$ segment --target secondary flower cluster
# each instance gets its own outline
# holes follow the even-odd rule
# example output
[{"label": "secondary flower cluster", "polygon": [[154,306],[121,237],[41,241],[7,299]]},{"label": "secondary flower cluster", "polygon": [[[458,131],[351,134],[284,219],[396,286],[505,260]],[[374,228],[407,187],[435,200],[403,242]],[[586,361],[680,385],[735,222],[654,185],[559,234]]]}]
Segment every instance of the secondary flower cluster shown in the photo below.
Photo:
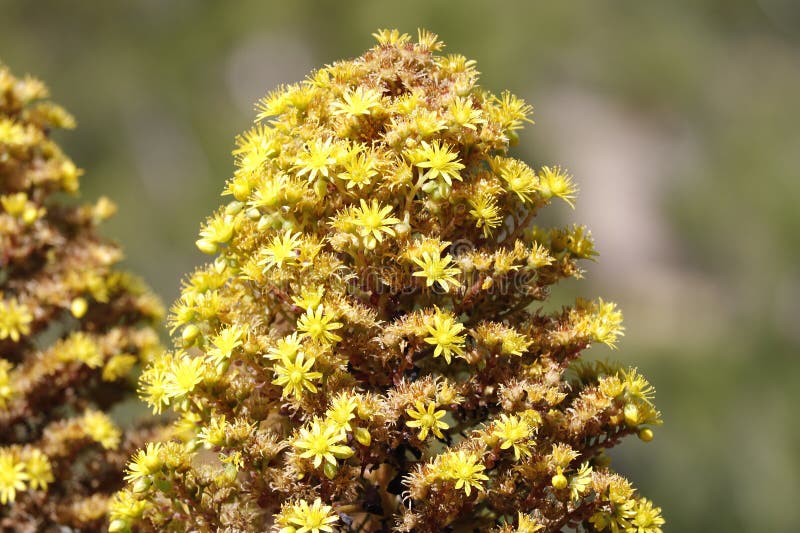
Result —
[{"label": "secondary flower cluster", "polygon": [[634,370],[603,364],[579,364],[581,352],[595,342],[613,346],[622,331],[620,311],[610,302],[581,300],[556,312],[543,310],[552,286],[562,279],[581,276],[579,262],[596,256],[588,230],[580,226],[546,229],[532,224],[539,210],[558,198],[572,205],[577,190],[570,176],[557,166],[535,169],[508,154],[532,108],[510,93],[495,96],[479,88],[474,62],[458,55],[440,55],[441,42],[423,30],[417,42],[394,30],[381,30],[377,45],[360,57],[321,68],[301,83],[279,88],[259,102],[256,125],[237,139],[236,171],[223,193],[231,197],[202,227],[197,247],[215,259],[189,276],[170,314],[177,347],[155,359],[140,378],[140,395],[157,414],[168,407],[180,416],[175,429],[182,439],[146,447],[129,463],[129,485],[112,504],[112,531],[262,531],[271,528],[282,533],[349,531],[560,531],[567,528],[617,532],[660,533],[661,512],[611,469],[604,451],[631,433],[649,441],[660,418],[652,403],[652,387]]},{"label": "secondary flower cluster", "polygon": [[99,529],[105,521],[109,496],[122,486],[125,458],[153,434],[149,432],[122,432],[104,412],[135,388],[128,378],[133,365],[159,351],[157,333],[149,326],[163,314],[162,307],[137,278],[112,268],[122,255],[117,247],[98,238],[93,227],[114,213],[114,205],[105,198],[92,205],[71,205],[61,197],[78,192],[80,171],[50,138],[51,128],[71,128],[75,122],[63,109],[45,100],[48,92],[42,83],[32,78],[18,79],[0,64],[0,530],[43,531],[58,527]]}]

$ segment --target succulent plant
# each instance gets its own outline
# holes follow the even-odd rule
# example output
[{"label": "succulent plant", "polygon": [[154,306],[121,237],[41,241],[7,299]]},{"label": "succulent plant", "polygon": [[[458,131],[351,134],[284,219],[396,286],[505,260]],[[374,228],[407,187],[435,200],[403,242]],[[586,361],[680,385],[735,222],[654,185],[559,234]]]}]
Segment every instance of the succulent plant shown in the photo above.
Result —
[{"label": "succulent plant", "polygon": [[96,225],[113,214],[116,207],[105,197],[92,204],[78,205],[68,197],[78,192],[80,171],[51,138],[52,128],[73,128],[74,119],[60,107],[46,100],[47,89],[38,79],[15,77],[0,63],[0,528],[4,531],[49,531],[62,527],[96,531],[106,522],[108,498],[122,487],[126,458],[154,434],[145,428],[122,431],[107,413],[113,406],[135,393],[136,382],[130,370],[159,350],[159,338],[152,326],[163,316],[162,306],[137,277],[113,267],[122,257],[119,247],[97,236]]},{"label": "succulent plant", "polygon": [[652,403],[653,389],[635,369],[580,359],[593,342],[613,345],[622,332],[621,313],[612,302],[579,299],[574,305],[553,311],[544,305],[558,280],[581,277],[580,263],[597,255],[585,227],[543,228],[533,224],[539,211],[555,200],[572,204],[577,191],[571,175],[557,166],[534,168],[509,154],[532,108],[512,94],[493,95],[478,86],[474,60],[443,54],[437,36],[421,30],[417,42],[393,29],[376,33],[378,44],[358,58],[325,66],[300,83],[278,88],[260,101],[255,126],[237,139],[235,172],[223,192],[231,198],[204,223],[196,246],[215,258],[189,276],[170,314],[176,348],[157,357],[141,376],[141,396],[157,413],[168,407],[180,416],[176,429],[183,439],[154,443],[139,451],[129,464],[129,487],[117,495],[112,507],[112,531],[278,531],[285,533],[348,531],[559,531],[570,529],[660,533],[661,511],[610,468],[605,450],[631,434],[648,442],[661,418]]}]

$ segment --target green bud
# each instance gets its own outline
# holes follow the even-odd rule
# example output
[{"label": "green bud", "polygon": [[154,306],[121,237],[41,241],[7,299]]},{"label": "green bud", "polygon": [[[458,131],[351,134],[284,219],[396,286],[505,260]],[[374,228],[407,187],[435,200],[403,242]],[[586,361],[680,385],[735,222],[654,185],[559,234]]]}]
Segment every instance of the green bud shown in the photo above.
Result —
[{"label": "green bud", "polygon": [[326,180],[322,179],[317,179],[314,184],[314,190],[318,198],[321,199],[325,197],[327,193],[327,184]]},{"label": "green bud", "polygon": [[354,436],[355,440],[364,446],[369,446],[371,443],[371,436],[369,432],[366,428],[358,427],[354,430]]},{"label": "green bud", "polygon": [[437,185],[436,181],[429,181],[425,183],[424,183],[422,187],[421,188],[425,193],[430,194],[434,192],[437,188],[438,185]]},{"label": "green bud", "polygon": [[127,521],[122,519],[114,519],[109,525],[108,529],[109,533],[125,533],[130,531],[130,527]]},{"label": "green bud", "polygon": [[624,407],[623,412],[625,421],[628,426],[636,426],[639,422],[639,411],[636,405],[631,403],[627,403]]},{"label": "green bud", "polygon": [[227,268],[228,264],[226,257],[220,256],[215,259],[214,264],[214,268],[216,272],[221,274]]},{"label": "green bud", "polygon": [[200,328],[194,324],[190,324],[183,328],[182,335],[181,335],[183,346],[187,347],[193,344],[200,334]]},{"label": "green bud", "polygon": [[330,462],[325,462],[323,469],[324,475],[329,479],[333,479],[338,471],[338,465],[329,463]]},{"label": "green bud", "polygon": [[264,215],[260,217],[257,226],[257,231],[264,231],[268,229],[273,225],[274,219],[273,215]]},{"label": "green bud", "polygon": [[151,479],[148,476],[137,478],[132,487],[135,493],[144,493],[150,488],[151,484]]},{"label": "green bud", "polygon": [[217,244],[212,242],[205,239],[198,239],[195,244],[200,251],[206,254],[211,255],[215,254],[218,250]]},{"label": "green bud", "polygon": [[235,215],[243,209],[244,205],[241,201],[234,201],[229,203],[226,207],[225,212],[228,215]]},{"label": "green bud", "polygon": [[161,492],[165,493],[169,493],[172,488],[172,483],[168,479],[161,477],[157,477],[154,483],[155,487]]}]

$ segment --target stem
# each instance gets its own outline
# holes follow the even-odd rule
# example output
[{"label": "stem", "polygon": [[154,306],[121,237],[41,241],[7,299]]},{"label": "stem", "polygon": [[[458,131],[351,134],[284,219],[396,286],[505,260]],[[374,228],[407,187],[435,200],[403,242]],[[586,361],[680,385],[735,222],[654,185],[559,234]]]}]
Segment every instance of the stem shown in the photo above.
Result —
[{"label": "stem", "polygon": [[410,217],[410,208],[414,198],[426,180],[426,174],[420,171],[419,177],[416,183],[405,199],[404,214],[408,214]]}]

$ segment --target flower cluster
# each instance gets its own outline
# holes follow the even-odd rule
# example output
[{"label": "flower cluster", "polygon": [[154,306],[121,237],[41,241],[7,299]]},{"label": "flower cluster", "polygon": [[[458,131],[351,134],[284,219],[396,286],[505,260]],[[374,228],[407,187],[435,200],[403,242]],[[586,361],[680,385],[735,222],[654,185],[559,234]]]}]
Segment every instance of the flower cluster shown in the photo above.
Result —
[{"label": "flower cluster", "polygon": [[652,404],[652,388],[636,371],[607,364],[579,364],[582,352],[595,342],[613,346],[622,332],[620,311],[610,302],[581,300],[559,311],[547,311],[544,303],[557,281],[581,277],[580,262],[596,256],[589,231],[582,227],[542,228],[532,223],[540,210],[556,200],[573,205],[577,189],[570,175],[558,166],[531,167],[508,153],[532,108],[508,92],[497,96],[478,87],[474,61],[439,53],[443,45],[430,32],[420,31],[417,42],[394,30],[381,30],[377,45],[356,59],[332,63],[297,84],[279,88],[259,101],[256,125],[237,139],[235,172],[223,191],[231,199],[205,221],[196,246],[214,259],[190,275],[170,313],[176,348],[157,357],[141,376],[140,395],[156,413],[168,408],[177,413],[176,440],[140,450],[129,466],[130,485],[112,503],[112,531],[277,531],[283,533],[347,531],[561,531],[567,528],[617,532],[660,533],[660,512],[611,469],[604,451],[632,433],[650,440],[660,417]]},{"label": "flower cluster", "polygon": [[94,204],[78,205],[62,197],[78,193],[80,171],[49,136],[52,129],[73,127],[74,119],[61,108],[47,101],[47,88],[34,78],[15,78],[4,65],[0,65],[0,529],[5,531],[98,530],[106,521],[107,503],[111,495],[123,485],[124,458],[153,435],[149,429],[122,431],[104,412],[135,390],[130,378],[132,368],[160,351],[157,334],[151,327],[163,313],[160,303],[135,276],[112,268],[122,255],[116,246],[99,238],[94,227],[114,213],[114,205],[104,197]]}]

